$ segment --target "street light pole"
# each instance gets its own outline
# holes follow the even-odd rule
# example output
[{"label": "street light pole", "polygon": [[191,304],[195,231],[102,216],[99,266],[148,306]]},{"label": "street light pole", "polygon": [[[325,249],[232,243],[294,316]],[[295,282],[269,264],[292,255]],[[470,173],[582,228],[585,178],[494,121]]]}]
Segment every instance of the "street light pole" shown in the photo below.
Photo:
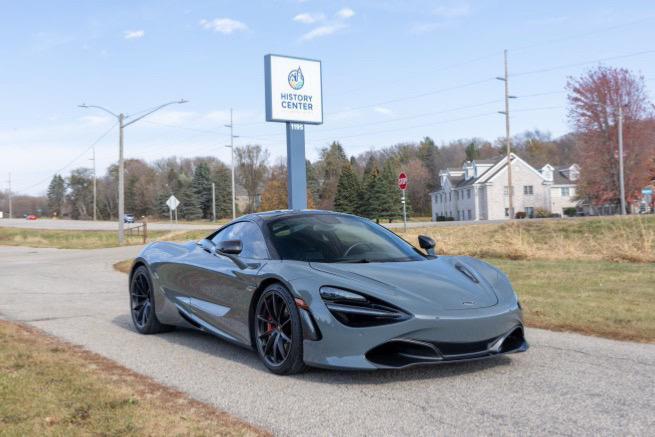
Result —
[{"label": "street light pole", "polygon": [[11,179],[11,172],[9,172],[8,177],[8,197],[9,215],[10,220],[13,216],[12,196]]},{"label": "street light pole", "polygon": [[508,66],[507,50],[506,48],[504,51],[504,77],[495,78],[504,82],[504,91],[505,111],[498,111],[498,112],[505,115],[506,141],[507,169],[508,181],[507,179],[508,187],[508,203],[509,219],[514,218],[513,195],[512,179],[511,156],[511,146],[510,123],[509,99],[515,99],[516,96],[509,95]]},{"label": "street light pole", "polygon": [[619,105],[618,114],[618,137],[619,169],[620,197],[621,215],[626,215],[625,189],[624,180],[624,168],[623,145],[623,109],[622,105]]},{"label": "street light pole", "polygon": [[234,151],[234,138],[239,138],[233,134],[233,110],[234,109],[230,108],[230,123],[224,126],[230,128],[230,145],[226,146],[231,149],[231,173],[232,195],[232,218],[235,219],[236,217],[236,205],[235,178],[235,174]]},{"label": "street light pole", "polygon": [[174,104],[180,104],[187,103],[187,100],[181,99],[182,100],[168,102],[158,106],[142,115],[127,122],[124,121],[131,116],[122,113],[117,114],[101,106],[83,104],[78,106],[85,109],[92,108],[102,110],[117,119],[119,126],[119,151],[118,174],[118,238],[119,244],[123,244],[125,239],[124,228],[124,139],[124,129],[130,125],[135,123],[140,120],[165,107]]}]

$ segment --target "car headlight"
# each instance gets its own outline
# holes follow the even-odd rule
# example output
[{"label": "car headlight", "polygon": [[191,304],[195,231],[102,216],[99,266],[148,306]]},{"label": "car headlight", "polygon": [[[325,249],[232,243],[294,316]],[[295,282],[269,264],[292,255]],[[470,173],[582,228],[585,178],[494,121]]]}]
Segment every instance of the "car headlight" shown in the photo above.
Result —
[{"label": "car headlight", "polygon": [[338,320],[345,325],[353,327],[359,327],[376,326],[385,324],[394,323],[408,319],[410,315],[396,307],[392,305],[375,298],[351,291],[329,286],[320,287],[320,295],[332,315]]}]

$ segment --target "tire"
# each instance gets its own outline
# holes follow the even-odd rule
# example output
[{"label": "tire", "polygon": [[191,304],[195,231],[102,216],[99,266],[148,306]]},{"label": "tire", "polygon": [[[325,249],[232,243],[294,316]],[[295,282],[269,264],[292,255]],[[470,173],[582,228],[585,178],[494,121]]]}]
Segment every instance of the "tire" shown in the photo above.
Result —
[{"label": "tire", "polygon": [[173,327],[159,322],[156,315],[152,281],[148,270],[145,266],[141,265],[133,272],[130,283],[130,311],[133,324],[138,333],[147,335],[170,331]]},{"label": "tire", "polygon": [[304,371],[306,367],[303,361],[303,336],[300,316],[294,300],[290,292],[280,283],[269,285],[261,294],[255,306],[255,311],[253,319],[253,328],[256,351],[264,364],[271,372],[281,375],[295,374]]}]

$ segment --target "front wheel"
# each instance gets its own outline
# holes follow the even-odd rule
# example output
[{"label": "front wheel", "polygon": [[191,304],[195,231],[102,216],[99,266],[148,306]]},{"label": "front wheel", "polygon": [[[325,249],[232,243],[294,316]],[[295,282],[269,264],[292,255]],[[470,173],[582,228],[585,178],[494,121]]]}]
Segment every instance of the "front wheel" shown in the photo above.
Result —
[{"label": "front wheel", "polygon": [[142,265],[137,268],[134,272],[130,284],[130,307],[133,324],[138,332],[142,334],[153,334],[168,331],[173,327],[160,323],[156,316],[154,298],[152,283],[148,269]]},{"label": "front wheel", "polygon": [[255,307],[254,328],[256,348],[260,358],[269,370],[277,374],[292,374],[302,372],[305,367],[303,360],[302,345],[303,337],[300,316],[294,300],[289,291],[282,284],[271,284],[260,296]]}]

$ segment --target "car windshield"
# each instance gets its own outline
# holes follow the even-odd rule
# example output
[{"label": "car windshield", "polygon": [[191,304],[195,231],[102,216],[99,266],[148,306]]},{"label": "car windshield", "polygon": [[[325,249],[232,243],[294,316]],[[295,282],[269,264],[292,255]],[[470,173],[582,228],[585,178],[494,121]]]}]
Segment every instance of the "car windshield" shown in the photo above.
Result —
[{"label": "car windshield", "polygon": [[328,263],[400,262],[425,260],[424,256],[409,244],[391,232],[380,226],[366,220],[351,216],[331,214],[308,214],[277,219],[268,223],[272,242],[281,259]]}]

